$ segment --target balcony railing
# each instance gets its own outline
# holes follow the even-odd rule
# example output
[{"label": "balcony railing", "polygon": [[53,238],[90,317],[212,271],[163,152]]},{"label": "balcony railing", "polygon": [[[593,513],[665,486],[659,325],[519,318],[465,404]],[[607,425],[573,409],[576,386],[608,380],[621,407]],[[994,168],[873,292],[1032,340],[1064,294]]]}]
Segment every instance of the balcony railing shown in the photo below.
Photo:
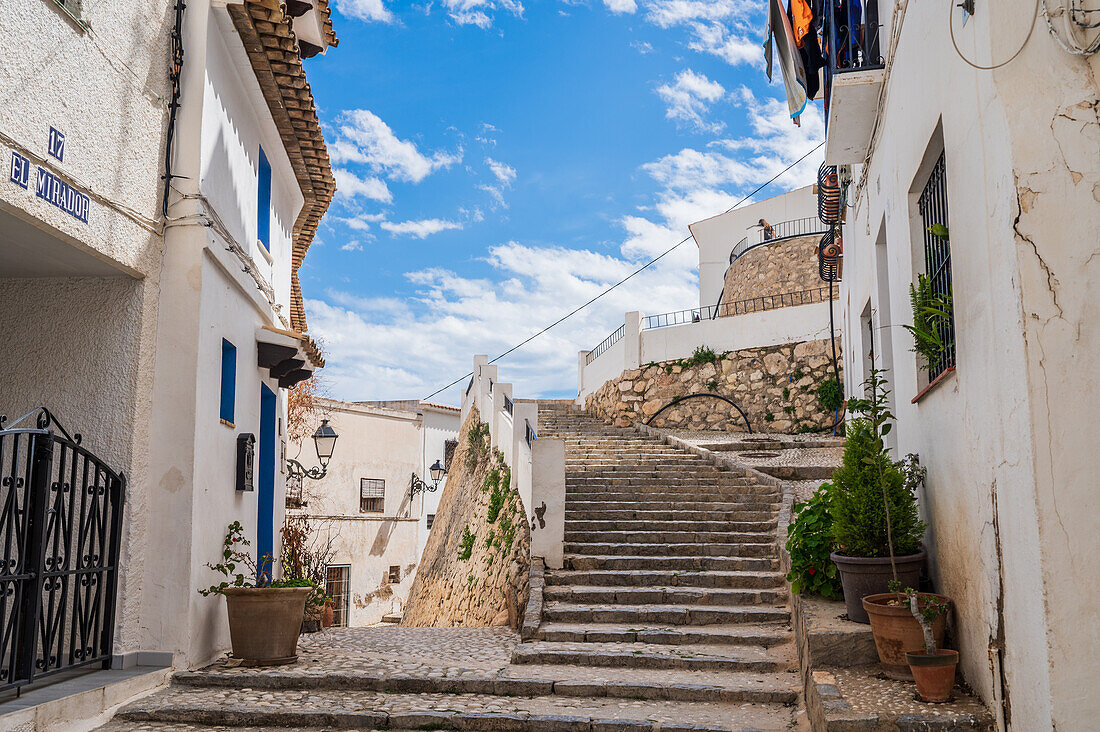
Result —
[{"label": "balcony railing", "polygon": [[514,410],[514,405],[512,399],[505,395],[504,398],[504,408],[509,416],[513,416]]},{"label": "balcony railing", "polygon": [[625,323],[606,338],[591,351],[586,357],[585,361],[586,365],[591,363],[606,351],[625,335]]},{"label": "balcony railing", "polygon": [[797,237],[824,233],[827,227],[814,217],[807,217],[781,222],[772,226],[770,232],[763,228],[754,231],[736,244],[731,251],[729,261],[731,265],[738,259],[749,251],[757,247]]},{"label": "balcony railing", "polygon": [[880,48],[880,27],[877,0],[826,0],[825,51],[828,56],[830,75],[852,71],[885,68]]}]

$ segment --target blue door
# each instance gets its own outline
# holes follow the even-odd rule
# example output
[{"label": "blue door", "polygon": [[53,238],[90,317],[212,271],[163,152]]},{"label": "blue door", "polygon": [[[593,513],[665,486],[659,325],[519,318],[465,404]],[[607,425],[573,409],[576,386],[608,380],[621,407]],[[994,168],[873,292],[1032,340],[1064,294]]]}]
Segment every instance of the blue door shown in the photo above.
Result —
[{"label": "blue door", "polygon": [[259,574],[258,579],[271,579],[273,570],[272,559],[273,553],[275,480],[276,470],[276,415],[277,401],[276,394],[265,385],[261,383],[260,404],[260,420],[257,482],[258,486],[257,563]]}]

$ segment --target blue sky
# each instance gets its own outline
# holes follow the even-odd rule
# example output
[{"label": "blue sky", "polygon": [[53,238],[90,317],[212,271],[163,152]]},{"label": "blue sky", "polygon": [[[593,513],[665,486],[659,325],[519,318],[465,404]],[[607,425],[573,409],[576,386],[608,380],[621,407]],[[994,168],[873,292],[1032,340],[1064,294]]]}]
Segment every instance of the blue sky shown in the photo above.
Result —
[{"label": "blue sky", "polygon": [[[448,0],[422,4],[380,0],[334,0],[334,24],[341,46],[306,63],[340,188],[300,274],[311,331],[326,347],[325,388],[333,397],[350,400],[422,397],[467,372],[474,353],[498,354],[596,294],[687,235],[687,223],[719,213],[823,139],[819,110],[809,109],[797,129],[787,117],[780,79],[769,85],[762,68],[763,3],[725,0]],[[620,324],[627,309],[659,314],[697,304],[697,248],[691,241],[620,289],[501,362],[501,379],[514,382],[517,397],[575,395],[576,352],[593,346]],[[759,195],[765,197],[809,182],[820,160],[813,157]],[[434,398],[457,404],[459,386]]]}]

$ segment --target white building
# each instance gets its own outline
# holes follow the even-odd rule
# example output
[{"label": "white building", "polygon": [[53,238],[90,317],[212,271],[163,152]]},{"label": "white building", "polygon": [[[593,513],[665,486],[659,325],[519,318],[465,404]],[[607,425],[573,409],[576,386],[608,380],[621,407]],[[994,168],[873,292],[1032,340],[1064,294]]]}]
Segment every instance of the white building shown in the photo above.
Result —
[{"label": "white building", "polygon": [[[150,0],[121,3],[14,0],[1,12],[0,151],[9,174],[0,183],[0,329],[13,369],[0,384],[0,413],[15,417],[43,405],[111,472],[94,473],[88,488],[105,487],[97,507],[110,515],[123,505],[119,526],[88,539],[87,555],[103,563],[91,661],[115,655],[116,666],[155,662],[190,667],[210,660],[229,644],[224,603],[196,592],[216,579],[203,565],[218,558],[226,524],[240,519],[259,553],[276,552],[282,523],[285,390],[323,363],[307,335],[296,273],[335,188],[301,59],[334,43],[324,0],[295,4],[296,19],[272,3]],[[54,425],[54,471],[74,466],[79,450]],[[237,478],[238,437],[255,436],[255,458],[250,482]],[[164,174],[172,175],[166,203]],[[16,434],[0,437],[12,446]]]},{"label": "white building", "polygon": [[[897,454],[918,453],[929,474],[921,499],[934,586],[955,602],[953,627],[964,678],[996,712],[1003,729],[1094,729],[1100,706],[1095,687],[1100,644],[1091,629],[1097,616],[1097,593],[1089,558],[1100,552],[1100,526],[1096,506],[1100,459],[1093,443],[1100,398],[1096,382],[1100,354],[1100,128],[1100,55],[1084,47],[1097,44],[1097,2],[1036,4],[1027,0],[977,4],[973,16],[945,5],[912,2],[880,7],[880,54],[864,48],[862,65],[836,72],[832,83],[826,158],[848,181],[841,302],[844,313],[845,373],[849,394],[865,379],[873,343],[875,363],[888,370],[897,422],[892,438]],[[913,323],[908,288],[924,273],[954,302],[949,354],[929,370],[917,363],[904,324]],[[949,243],[927,231],[933,223],[949,227]]]},{"label": "white building", "polygon": [[[328,569],[328,590],[336,601],[336,625],[369,626],[390,615],[401,616],[446,479],[436,485],[430,474],[431,465],[447,459],[446,442],[456,440],[460,426],[458,408],[416,401],[350,403],[318,398],[315,407],[317,421],[324,417],[338,435],[336,450],[324,476],[317,480],[304,479],[300,496],[288,496],[289,515],[305,517],[320,541],[332,540],[333,553]],[[288,455],[310,467],[314,449],[310,437],[303,444],[291,443]]]}]

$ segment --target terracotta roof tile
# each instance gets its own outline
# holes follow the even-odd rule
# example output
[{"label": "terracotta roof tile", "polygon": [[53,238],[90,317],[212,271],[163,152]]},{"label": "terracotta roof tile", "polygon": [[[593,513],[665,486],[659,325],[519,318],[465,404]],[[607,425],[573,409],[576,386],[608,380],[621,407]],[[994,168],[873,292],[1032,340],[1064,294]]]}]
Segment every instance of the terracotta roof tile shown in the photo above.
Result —
[{"label": "terracotta roof tile", "polygon": [[[335,193],[336,186],[310,86],[306,77],[292,23],[282,0],[245,0],[244,5],[228,5],[227,9],[241,38],[262,91],[280,134],[305,200],[303,207],[293,227],[290,320],[294,330],[305,332],[307,327],[298,274],[298,270],[316,234],[317,228]],[[331,45],[336,46],[336,38],[331,29],[331,16],[327,0],[318,0],[317,8],[322,15]]]}]

